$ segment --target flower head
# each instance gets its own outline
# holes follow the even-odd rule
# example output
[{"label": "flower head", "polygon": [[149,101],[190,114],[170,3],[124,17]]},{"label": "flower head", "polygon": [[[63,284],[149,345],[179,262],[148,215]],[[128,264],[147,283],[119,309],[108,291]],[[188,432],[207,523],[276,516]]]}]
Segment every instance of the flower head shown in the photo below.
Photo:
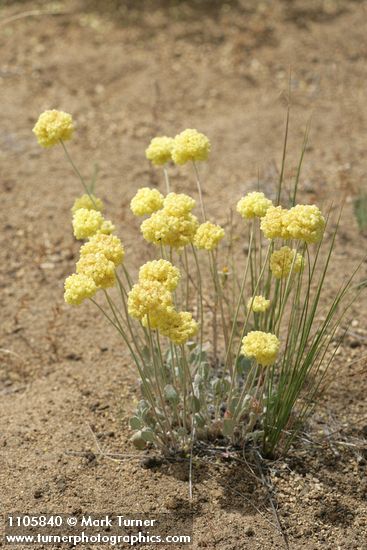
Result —
[{"label": "flower head", "polygon": [[162,259],[150,261],[140,267],[139,274],[139,281],[157,281],[167,288],[167,290],[172,291],[176,289],[180,279],[180,273],[177,267],[173,266],[170,262]]},{"label": "flower head", "polygon": [[51,147],[56,144],[61,140],[66,141],[71,139],[74,130],[72,116],[69,114],[62,111],[52,110],[47,110],[39,116],[38,120],[33,129],[33,131],[37,138],[39,144],[44,147]]},{"label": "flower head", "polygon": [[119,265],[123,262],[124,256],[124,248],[122,244],[120,239],[116,236],[112,235],[108,235],[101,233],[97,233],[90,238],[88,242],[83,245],[80,250],[80,255],[83,256],[90,254],[102,253],[109,260],[113,262],[115,266]]},{"label": "flower head", "polygon": [[269,366],[275,363],[279,350],[280,342],[276,335],[259,331],[251,331],[243,338],[242,343],[241,353],[247,357],[251,357],[255,358],[258,364],[264,366]]},{"label": "flower head", "polygon": [[166,245],[175,248],[182,248],[193,241],[198,225],[198,221],[196,217],[191,214],[182,217],[170,216],[164,209],[154,213],[141,224],[141,231],[145,240],[157,245]]},{"label": "flower head", "polygon": [[172,138],[166,136],[154,137],[145,151],[145,156],[156,166],[160,166],[167,163],[171,160],[171,153],[173,145],[173,138]]},{"label": "flower head", "polygon": [[64,295],[64,301],[70,305],[80,305],[85,299],[93,297],[97,291],[97,287],[93,279],[83,274],[74,274],[66,278],[64,285],[65,290]]},{"label": "flower head", "polygon": [[247,303],[247,308],[252,310],[252,311],[256,313],[265,312],[270,306],[270,300],[266,299],[263,295],[258,295],[250,298]]},{"label": "flower head", "polygon": [[115,265],[112,261],[108,260],[103,253],[98,252],[93,254],[87,254],[81,257],[76,266],[77,273],[85,275],[92,278],[98,288],[108,288],[114,286],[115,282]]},{"label": "flower head", "polygon": [[269,239],[280,238],[285,239],[289,239],[290,237],[287,226],[288,225],[286,220],[287,210],[285,210],[280,206],[275,207],[271,205],[267,210],[265,216],[261,220],[260,226],[265,236]]},{"label": "flower head", "polygon": [[109,220],[104,220],[102,223],[101,227],[98,229],[97,234],[100,234],[111,235],[116,228],[114,224]]},{"label": "flower head", "polygon": [[210,222],[205,222],[199,226],[195,235],[194,242],[195,248],[201,249],[212,250],[216,248],[221,240],[225,234],[223,228]]},{"label": "flower head", "polygon": [[293,273],[296,273],[300,271],[303,265],[303,259],[302,255],[291,249],[287,246],[283,246],[278,250],[273,252],[270,258],[270,269],[274,277],[278,279],[285,278],[289,275],[293,264]]},{"label": "flower head", "polygon": [[128,295],[128,311],[131,316],[140,320],[149,314],[149,321],[151,317],[157,320],[158,325],[161,316],[165,316],[168,308],[172,307],[172,295],[162,283],[152,280],[143,280],[133,286]]},{"label": "flower head", "polygon": [[171,216],[179,217],[188,215],[192,210],[195,206],[196,202],[193,198],[185,194],[178,194],[171,192],[165,198],[163,204],[165,213]]},{"label": "flower head", "polygon": [[325,220],[319,208],[315,205],[296,205],[288,211],[285,217],[285,222],[287,226],[287,230],[291,237],[292,238],[304,241],[309,244],[316,243],[321,240],[325,226]]},{"label": "flower head", "polygon": [[184,164],[190,161],[206,161],[210,152],[210,140],[203,134],[194,129],[186,129],[186,130],[175,136],[171,153],[174,163],[180,165]]},{"label": "flower head", "polygon": [[104,221],[102,214],[96,210],[89,210],[85,208],[82,208],[75,211],[73,217],[72,226],[73,224],[74,235],[78,240],[82,240],[92,236],[100,230]]},{"label": "flower head", "polygon": [[140,216],[149,215],[163,207],[163,195],[156,189],[152,189],[145,187],[138,190],[138,191],[131,201],[130,206],[132,211],[135,216]]},{"label": "flower head", "polygon": [[82,196],[75,199],[73,206],[71,210],[73,214],[79,209],[83,208],[89,210],[97,210],[102,212],[104,208],[104,205],[102,200],[93,195],[89,196],[88,194],[83,194]]},{"label": "flower head", "polygon": [[198,323],[192,318],[192,314],[189,312],[177,312],[174,310],[169,310],[166,316],[163,317],[159,326],[158,327],[159,332],[170,339],[174,343],[178,345],[182,345],[194,336],[195,336],[198,330]]},{"label": "flower head", "polygon": [[237,204],[236,208],[238,213],[245,219],[250,219],[256,217],[262,218],[266,214],[268,209],[272,206],[272,201],[265,197],[264,193],[260,192],[249,192],[245,197],[241,198]]}]

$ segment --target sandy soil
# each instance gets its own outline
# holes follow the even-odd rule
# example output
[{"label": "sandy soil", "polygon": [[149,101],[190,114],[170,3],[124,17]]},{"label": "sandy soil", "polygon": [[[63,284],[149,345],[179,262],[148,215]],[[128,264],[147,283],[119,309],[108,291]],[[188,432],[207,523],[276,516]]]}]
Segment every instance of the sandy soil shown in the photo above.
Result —
[{"label": "sandy soil", "polygon": [[[347,0],[231,1],[166,2],[120,2],[125,7],[113,11],[113,2],[2,2],[0,81],[2,106],[0,136],[1,174],[1,235],[0,258],[1,281],[0,400],[0,509],[4,512],[170,511],[177,513],[189,506],[187,463],[164,463],[145,469],[128,441],[127,418],[138,395],[136,377],[117,335],[87,305],[75,310],[62,303],[63,278],[72,272],[78,250],[70,230],[70,206],[80,189],[59,149],[41,150],[30,131],[39,113],[50,107],[72,112],[79,126],[71,151],[84,174],[90,174],[96,161],[100,168],[98,189],[125,243],[128,261],[136,266],[144,260],[145,248],[137,253],[138,226],[126,207],[138,186],[161,183],[160,174],[152,170],[143,156],[146,143],[158,132],[173,134],[187,127],[195,127],[209,135],[214,150],[209,164],[202,167],[208,211],[224,224],[227,214],[221,205],[234,202],[259,179],[263,188],[267,190],[279,173],[289,72],[292,66],[292,108],[287,179],[294,174],[307,120],[313,115],[311,136],[302,177],[303,200],[325,202],[347,198],[332,276],[326,293],[331,295],[341,276],[363,257],[366,241],[358,232],[351,208],[352,195],[366,182],[366,110],[367,2]],[[202,457],[194,465],[194,547],[225,550],[286,548],[285,535],[291,549],[366,549],[367,484],[365,474],[367,451],[366,382],[366,297],[352,310],[352,329],[333,365],[334,381],[308,432],[311,441],[301,441],[289,458],[266,465],[284,537],[278,530],[267,489],[242,462]],[[171,170],[176,189],[192,191],[192,175],[185,169]],[[117,463],[100,456],[99,449],[127,456]],[[28,11],[27,17],[12,17]]]}]

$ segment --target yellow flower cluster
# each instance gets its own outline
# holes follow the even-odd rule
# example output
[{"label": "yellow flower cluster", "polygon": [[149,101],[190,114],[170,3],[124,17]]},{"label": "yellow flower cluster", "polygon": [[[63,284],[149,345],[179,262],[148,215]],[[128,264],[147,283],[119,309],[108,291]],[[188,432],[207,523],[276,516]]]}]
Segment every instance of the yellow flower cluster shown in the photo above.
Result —
[{"label": "yellow flower cluster", "polygon": [[215,249],[225,234],[223,228],[210,222],[205,222],[199,226],[195,235],[194,240],[194,244],[196,248],[201,249],[205,249],[209,251]]},{"label": "yellow flower cluster", "polygon": [[97,287],[102,288],[108,288],[114,286],[115,282],[115,265],[112,261],[108,260],[103,253],[97,252],[98,253],[82,255],[76,265],[76,273],[85,275],[93,280]]},{"label": "yellow flower cluster", "polygon": [[89,210],[97,210],[101,212],[103,211],[104,207],[103,201],[92,194],[90,197],[88,194],[83,194],[82,196],[75,199],[73,206],[71,210],[73,214],[79,209],[83,208]]},{"label": "yellow flower cluster", "polygon": [[210,152],[210,141],[206,136],[195,129],[186,129],[175,137],[174,139],[166,136],[160,136],[153,138],[145,152],[147,158],[156,166],[164,165],[171,160],[178,165],[182,165],[190,161],[206,161]]},{"label": "yellow flower cluster", "polygon": [[148,262],[142,266],[139,271],[139,281],[156,281],[162,284],[166,289],[170,291],[174,291],[177,287],[180,279],[180,274],[179,270],[168,261],[162,259],[158,260],[155,260]]},{"label": "yellow flower cluster", "polygon": [[263,192],[249,192],[245,197],[241,198],[237,204],[236,208],[238,213],[245,219],[250,219],[256,217],[262,218],[266,214],[268,210],[272,205],[272,201],[266,198]]},{"label": "yellow flower cluster", "polygon": [[145,150],[146,158],[149,160],[156,166],[164,165],[171,160],[171,153],[173,145],[173,138],[162,136],[160,137],[156,137],[151,140],[149,147]]},{"label": "yellow flower cluster", "polygon": [[104,219],[102,215],[99,211],[95,210],[91,210],[86,208],[81,208],[76,210],[74,214],[72,223],[74,232],[75,239],[82,240],[87,238],[97,233],[97,231],[101,229]]},{"label": "yellow flower cluster", "polygon": [[169,193],[163,202],[162,208],[154,213],[146,220],[141,224],[141,231],[145,240],[157,245],[166,245],[175,248],[181,248],[193,242],[194,237],[199,224],[197,218],[190,213],[195,205],[195,200],[184,194]]},{"label": "yellow flower cluster", "polygon": [[194,129],[186,129],[186,130],[177,135],[174,139],[171,155],[175,164],[182,165],[190,161],[206,161],[210,152],[210,140],[203,134]]},{"label": "yellow flower cluster", "polygon": [[270,300],[266,299],[265,297],[261,295],[257,295],[257,296],[252,297],[248,300],[247,307],[248,309],[254,311],[252,312],[258,313],[265,312],[270,306]]},{"label": "yellow flower cluster", "polygon": [[145,240],[154,244],[171,246],[173,248],[182,248],[194,241],[193,240],[199,224],[197,218],[190,213],[185,216],[178,217],[170,215],[163,209],[155,213],[148,219],[143,221],[141,227],[141,231]]},{"label": "yellow flower cluster", "polygon": [[163,206],[163,196],[157,189],[153,189],[145,187],[138,190],[138,191],[131,201],[130,206],[132,211],[135,216],[139,216],[150,215],[154,212],[161,209]]},{"label": "yellow flower cluster", "polygon": [[267,238],[272,239],[276,238],[289,239],[294,239],[304,241],[309,244],[316,243],[321,240],[325,226],[325,220],[319,208],[315,205],[297,205],[289,210],[285,210],[280,206],[275,207],[273,206],[268,209],[265,216],[261,219],[261,228]]},{"label": "yellow flower cluster", "polygon": [[92,254],[102,253],[108,260],[113,262],[116,267],[123,262],[124,256],[124,248],[119,238],[114,235],[108,235],[101,233],[97,233],[90,238],[88,242],[83,245],[80,250],[80,255],[84,256]]},{"label": "yellow flower cluster", "polygon": [[115,227],[110,220],[105,220],[103,216],[99,211],[85,208],[79,208],[74,213],[72,222],[75,239],[84,240],[96,234],[101,234],[110,235],[115,229]]},{"label": "yellow flower cluster", "polygon": [[276,335],[259,331],[251,331],[243,338],[241,352],[245,357],[253,357],[259,365],[268,366],[274,364],[277,358],[280,346],[280,342]]},{"label": "yellow flower cluster", "polygon": [[171,192],[165,198],[163,203],[164,209],[167,214],[171,216],[179,217],[186,216],[190,213],[195,206],[196,202],[193,198],[186,194],[178,194]]},{"label": "yellow flower cluster", "polygon": [[265,236],[269,239],[281,238],[284,239],[289,239],[290,236],[288,231],[286,219],[287,211],[280,206],[275,207],[271,205],[267,210],[265,216],[261,220],[260,226]]},{"label": "yellow flower cluster", "polygon": [[155,260],[147,263],[140,268],[139,273],[139,282],[133,286],[128,296],[128,311],[131,316],[140,320],[145,327],[149,327],[153,330],[157,330],[176,344],[183,344],[190,338],[195,335],[198,329],[198,325],[192,318],[191,312],[178,312],[174,309],[172,292],[177,287],[180,277],[179,270],[169,262],[165,260]]},{"label": "yellow flower cluster", "polygon": [[159,282],[154,280],[139,280],[139,283],[135,284],[130,291],[128,297],[128,311],[131,316],[140,320],[149,314],[149,320],[156,320],[156,325],[159,325],[160,319],[166,315],[167,308],[172,307],[173,301],[171,292],[167,290],[167,288]]},{"label": "yellow flower cluster", "polygon": [[198,323],[192,318],[192,314],[189,312],[178,312],[172,309],[173,310],[168,310],[166,315],[162,320],[158,328],[160,333],[170,339],[174,343],[178,345],[182,345],[198,333]]},{"label": "yellow flower cluster", "polygon": [[273,252],[270,258],[270,268],[272,273],[275,278],[279,279],[288,277],[293,265],[293,273],[296,273],[300,271],[303,265],[303,257],[298,252],[296,256],[296,251],[291,249],[287,246],[283,246],[278,250]]},{"label": "yellow flower cluster", "polygon": [[288,211],[285,217],[285,224],[286,222],[288,232],[291,238],[304,241],[309,244],[316,243],[321,240],[325,226],[325,220],[319,208],[315,205],[296,205]]},{"label": "yellow flower cluster", "polygon": [[71,305],[80,305],[85,299],[93,297],[97,290],[97,286],[92,278],[83,274],[73,274],[66,278],[64,285],[65,291],[64,296],[65,302]]},{"label": "yellow flower cluster", "polygon": [[97,232],[97,234],[102,234],[109,235],[113,233],[113,230],[114,232],[116,228],[114,224],[109,220],[104,220],[100,228]]},{"label": "yellow flower cluster", "polygon": [[38,120],[33,129],[33,131],[37,138],[39,144],[44,147],[51,147],[60,142],[60,140],[66,141],[72,138],[74,129],[72,117],[71,115],[62,111],[52,110],[47,110],[39,116]]},{"label": "yellow flower cluster", "polygon": [[111,221],[105,220],[100,211],[95,208],[102,209],[103,205],[102,201],[92,195],[95,202],[86,194],[75,200],[73,208],[73,224],[74,234],[77,239],[90,239],[80,248],[80,258],[76,265],[76,273],[66,279],[64,298],[69,305],[79,305],[84,299],[92,297],[98,289],[113,287],[116,281],[115,268],[123,262],[125,251],[120,239],[112,233],[115,228]]}]

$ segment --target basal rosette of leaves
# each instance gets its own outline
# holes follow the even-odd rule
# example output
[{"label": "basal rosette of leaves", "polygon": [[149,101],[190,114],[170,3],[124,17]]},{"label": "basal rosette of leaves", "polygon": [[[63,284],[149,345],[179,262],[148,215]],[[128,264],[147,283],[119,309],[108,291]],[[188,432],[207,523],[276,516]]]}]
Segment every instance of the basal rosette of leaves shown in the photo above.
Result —
[{"label": "basal rosette of leaves", "polygon": [[[287,452],[317,399],[338,347],[334,345],[342,336],[341,323],[359,292],[353,282],[358,268],[350,275],[329,303],[325,305],[323,295],[337,232],[328,228],[329,212],[323,213],[316,204],[297,204],[297,196],[303,149],[293,187],[286,189],[282,176],[269,198],[259,190],[246,192],[227,208],[237,211],[236,216],[225,216],[221,204],[219,220],[209,214],[203,200],[203,186],[197,164],[208,161],[212,147],[208,137],[194,129],[188,129],[173,137],[154,137],[146,149],[146,157],[162,174],[162,189],[144,186],[132,192],[130,218],[139,222],[140,230],[133,250],[123,246],[123,230],[118,237],[115,225],[104,217],[104,203],[95,193],[95,177],[88,181],[78,170],[65,143],[75,135],[72,115],[54,110],[42,113],[33,130],[42,147],[61,146],[82,187],[83,194],[71,205],[73,230],[76,238],[83,241],[75,270],[65,281],[65,302],[74,307],[90,301],[119,334],[135,365],[140,382],[141,398],[130,421],[132,443],[141,450],[154,446],[166,454],[195,448],[196,441],[215,442],[219,437],[236,446],[251,443],[268,456]],[[189,196],[169,179],[170,163],[191,165],[193,177],[192,191]],[[143,264],[137,272],[132,268],[142,239],[151,246],[151,260]]]}]

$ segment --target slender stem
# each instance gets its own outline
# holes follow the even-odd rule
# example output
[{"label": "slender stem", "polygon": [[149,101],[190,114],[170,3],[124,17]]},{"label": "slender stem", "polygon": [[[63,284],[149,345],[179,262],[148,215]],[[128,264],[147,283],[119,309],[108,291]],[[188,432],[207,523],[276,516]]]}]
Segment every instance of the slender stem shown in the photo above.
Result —
[{"label": "slender stem", "polygon": [[166,167],[163,168],[165,181],[167,194],[171,193],[170,192],[170,184],[169,179],[168,172]]},{"label": "slender stem", "polygon": [[156,333],[157,349],[158,349],[159,357],[161,365],[161,369],[165,385],[167,382],[167,380],[165,367],[163,355],[160,340],[159,336],[159,332],[157,329]]},{"label": "slender stem", "polygon": [[173,384],[176,388],[177,384],[177,379],[175,369],[176,371],[175,358],[175,354],[174,347],[171,341],[169,342],[170,348],[171,361],[172,371]]},{"label": "slender stem", "polygon": [[217,365],[217,360],[218,338],[217,324],[218,300],[218,294],[216,291],[215,277],[213,267],[211,260],[210,254],[208,252],[209,260],[209,265],[212,278],[214,285],[214,295],[213,318],[213,322],[212,326],[213,334],[213,353],[215,365]]},{"label": "slender stem", "polygon": [[124,274],[128,283],[129,289],[131,289],[133,285],[132,280],[126,267],[124,266],[126,265],[122,265],[122,268],[124,272]]},{"label": "slender stem", "polygon": [[[203,300],[202,291],[202,279],[200,267],[197,254],[195,249],[192,244],[192,249],[195,262],[197,270],[198,284],[198,290],[200,309],[200,355],[197,357],[200,357],[203,346],[204,317]],[[200,365],[200,358],[199,363]]]},{"label": "slender stem", "polygon": [[[122,336],[126,343],[128,343],[129,342],[126,340],[126,336],[124,332],[125,331],[121,331],[120,326],[113,321],[113,320],[98,303],[97,301],[92,298],[90,298],[90,300],[103,314],[107,319]],[[129,346],[129,350],[133,357],[136,361],[136,357],[133,350],[132,350],[131,346]]]},{"label": "slender stem", "polygon": [[[249,258],[246,264],[245,271],[241,285],[239,297],[237,303],[236,311],[233,319],[232,328],[226,354],[225,362],[226,366],[231,359],[231,353],[234,336],[235,335],[237,322],[243,298],[244,291],[246,283],[249,265]],[[253,230],[251,229],[248,254],[250,257],[252,252],[253,234]]]},{"label": "slender stem", "polygon": [[92,194],[91,193],[83,177],[73,161],[69,153],[63,140],[59,140],[64,150],[67,159],[71,165],[75,173],[80,180],[86,192],[91,200],[93,205],[97,210],[97,206]]},{"label": "slender stem", "polygon": [[90,299],[97,307],[109,321],[118,331],[127,345],[132,356],[138,369],[139,373],[145,392],[147,399],[148,399],[154,415],[157,421],[161,428],[162,432],[162,437],[163,441],[166,440],[166,430],[162,423],[160,418],[156,410],[155,402],[155,398],[152,393],[150,387],[147,383],[144,372],[134,351],[117,317],[112,304],[109,300],[109,297],[106,291],[104,291],[106,297],[117,324],[116,325],[113,321],[101,306],[92,298]]},{"label": "slender stem", "polygon": [[180,359],[179,354],[178,356],[177,346],[174,346],[176,361],[179,371],[181,387],[182,391],[183,403],[183,407],[184,411],[182,417],[182,422],[185,432],[187,432],[186,404],[187,396],[186,373],[184,368],[182,368],[182,362]]},{"label": "slender stem", "polygon": [[[288,274],[283,294],[281,293],[279,309],[278,315],[274,322],[274,330],[277,328],[276,334],[278,335],[280,329],[280,325],[281,321],[284,311],[285,307],[291,288],[292,279],[294,268],[295,263],[297,259],[298,251],[298,244],[294,251],[294,255],[290,269],[290,273]],[[304,249],[305,251],[305,246]],[[282,281],[283,283],[283,278]]]},{"label": "slender stem", "polygon": [[290,108],[288,105],[287,112],[284,141],[283,148],[283,152],[281,170],[278,185],[276,201],[276,205],[279,205],[281,197],[281,194],[284,177],[285,165],[286,156],[287,148],[288,134],[289,126]]},{"label": "slender stem", "polygon": [[144,363],[144,358],[140,350],[140,347],[133,330],[130,319],[127,306],[125,294],[126,292],[123,286],[119,276],[117,272],[116,273],[116,277],[119,289],[120,290],[121,300],[122,301],[127,325],[131,338],[140,357],[143,363]]},{"label": "slender stem", "polygon": [[[186,374],[191,388],[191,404],[192,406],[192,401],[195,397],[194,390],[191,373],[189,367],[186,355],[186,353],[184,345],[181,345],[181,353],[183,365],[183,370],[185,374],[185,396],[186,394],[186,385],[187,387],[186,378]],[[194,419],[194,412],[192,408],[192,419],[191,442],[193,446],[194,429],[193,429],[195,424]],[[185,405],[184,415],[186,418],[186,402]]]},{"label": "slender stem", "polygon": [[[246,316],[243,328],[241,334],[237,351],[234,363],[233,374],[231,378],[231,382],[228,400],[229,404],[232,396],[233,389],[235,381],[236,370],[236,366],[240,355],[241,350],[242,340],[244,336],[246,331],[249,318],[251,313],[253,300],[252,300]],[[268,259],[271,248],[271,242],[268,247],[266,256],[264,262],[264,264],[261,271],[254,290],[254,296],[256,293],[265,269]]]},{"label": "slender stem", "polygon": [[184,249],[184,257],[186,276],[186,295],[185,299],[186,305],[186,310],[188,310],[189,306],[189,267],[188,256],[186,246]]},{"label": "slender stem", "polygon": [[218,298],[221,316],[222,326],[224,338],[225,346],[226,350],[228,346],[228,336],[227,327],[225,319],[223,301],[223,294],[221,285],[219,280],[218,275],[217,261],[216,256],[213,251],[210,251],[209,254],[212,264],[212,269],[214,278],[214,282],[216,291]]},{"label": "slender stem", "polygon": [[203,201],[202,190],[200,179],[197,167],[195,161],[193,161],[193,165],[195,174],[198,192],[199,196],[200,204],[203,220],[205,223],[206,219],[205,209]]},{"label": "slender stem", "polygon": [[309,133],[310,129],[311,119],[309,119],[309,120],[306,127],[302,149],[295,180],[292,201],[292,206],[295,206],[298,188],[299,181],[304,155],[306,151]]},{"label": "slender stem", "polygon": [[172,435],[169,417],[167,413],[166,407],[164,399],[161,388],[160,379],[160,375],[156,359],[156,356],[154,348],[152,333],[150,322],[150,317],[148,312],[147,316],[148,328],[149,339],[151,350],[151,354],[153,362],[154,371],[155,375],[156,385],[158,392],[159,397],[164,415],[166,423],[166,428],[171,436]]},{"label": "slender stem", "polygon": [[[234,423],[238,415],[242,408],[243,400],[246,396],[252,389],[254,385],[256,379],[256,375],[258,368],[256,361],[252,361],[251,368],[245,381],[244,382],[242,390],[240,395],[238,399],[238,402],[233,412],[232,419]],[[231,400],[229,397],[228,403],[230,406]]]}]

